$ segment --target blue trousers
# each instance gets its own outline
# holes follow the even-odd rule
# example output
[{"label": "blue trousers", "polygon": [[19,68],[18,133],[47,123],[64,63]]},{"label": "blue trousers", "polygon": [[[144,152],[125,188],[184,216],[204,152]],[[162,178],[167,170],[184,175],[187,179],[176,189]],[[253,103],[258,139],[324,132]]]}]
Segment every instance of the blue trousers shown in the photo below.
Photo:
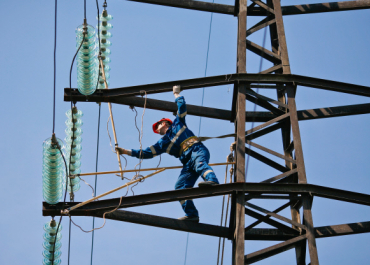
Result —
[{"label": "blue trousers", "polygon": [[[180,175],[175,185],[175,190],[181,189],[192,188],[200,175],[203,179],[203,180],[216,182],[218,184],[217,178],[212,169],[208,164],[209,163],[210,155],[208,150],[202,143],[197,143],[191,147],[191,158],[184,165]],[[196,208],[192,200],[185,200],[179,201],[184,211],[186,216],[199,216]]]}]

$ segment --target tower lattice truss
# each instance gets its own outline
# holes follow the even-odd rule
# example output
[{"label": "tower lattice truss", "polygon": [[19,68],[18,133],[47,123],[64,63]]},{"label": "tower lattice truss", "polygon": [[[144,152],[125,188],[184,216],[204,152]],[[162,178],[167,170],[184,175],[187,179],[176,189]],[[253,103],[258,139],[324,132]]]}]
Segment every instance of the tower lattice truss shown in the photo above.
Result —
[{"label": "tower lattice truss", "polygon": [[[370,113],[370,104],[364,104],[297,111],[295,98],[297,86],[302,86],[370,97],[370,88],[363,86],[291,74],[284,28],[283,16],[370,8],[370,0],[288,6],[281,6],[280,0],[269,0],[265,2],[254,0],[248,7],[246,0],[235,1],[235,6],[188,0],[135,0],[133,1],[235,16],[238,18],[237,45],[237,62],[236,73],[185,80],[110,89],[100,89],[86,97],[73,88],[65,88],[65,101],[106,102],[139,107],[144,107],[144,99],[139,95],[170,92],[174,84],[180,85],[183,90],[234,84],[233,97],[231,111],[192,105],[188,105],[188,115],[192,115],[231,121],[235,123],[235,166],[233,183],[217,185],[206,190],[198,188],[179,190],[132,196],[123,198],[119,208],[123,208],[230,194],[232,199],[229,223],[228,227],[180,221],[175,219],[121,210],[106,214],[106,218],[110,219],[225,238],[233,241],[232,258],[234,265],[251,264],[293,248],[296,252],[296,261],[298,265],[306,264],[306,248],[311,265],[319,264],[316,245],[316,240],[321,238],[370,232],[370,222],[314,227],[311,208],[314,196],[370,206],[370,195],[309,184],[306,175],[298,121]],[[257,183],[245,182],[246,154],[281,172],[282,173]],[[120,198],[95,201],[70,212],[71,216],[92,216],[102,218],[104,213],[117,207]],[[272,67],[255,74],[246,73],[246,53],[247,49],[272,63]],[[253,140],[276,131],[280,131],[282,139],[282,152],[278,153],[253,142]],[[269,26],[271,51],[249,40],[248,36]],[[251,253],[245,253],[245,240],[284,241],[270,247]],[[176,103],[151,99],[147,99],[146,108],[174,113],[177,109]],[[53,206],[43,202],[43,216],[59,216],[61,208],[74,206],[78,202],[60,203]],[[274,210],[261,208],[253,202],[258,199],[285,200],[286,203]],[[255,92],[252,88],[267,88],[276,90],[277,99],[269,98]],[[268,111],[246,112],[246,100]],[[250,28],[246,28],[248,16],[257,16],[263,18]],[[280,164],[262,155],[260,150],[285,160],[285,164]],[[257,122],[262,124],[246,131],[246,123]],[[255,218],[257,222],[245,224],[245,215]],[[291,216],[283,216],[278,213],[289,207]],[[274,228],[254,228],[261,223],[266,223]]]}]

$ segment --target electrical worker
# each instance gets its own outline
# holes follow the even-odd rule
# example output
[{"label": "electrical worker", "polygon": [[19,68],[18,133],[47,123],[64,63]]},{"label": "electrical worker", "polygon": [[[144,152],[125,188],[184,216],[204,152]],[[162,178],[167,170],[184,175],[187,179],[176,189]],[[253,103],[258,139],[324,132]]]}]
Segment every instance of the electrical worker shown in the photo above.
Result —
[{"label": "electrical worker", "polygon": [[[183,166],[181,173],[175,185],[175,190],[188,188],[192,188],[200,175],[204,181],[199,183],[199,187],[211,186],[219,183],[217,178],[211,167],[208,164],[210,156],[208,149],[204,146],[186,125],[185,117],[187,113],[186,105],[184,97],[180,95],[180,86],[174,86],[173,91],[178,108],[177,115],[173,122],[169,118],[164,118],[153,124],[153,131],[163,136],[157,143],[143,150],[129,150],[118,147],[115,149],[121,154],[126,154],[135,157],[145,159],[152,158],[165,152],[180,159]],[[182,200],[180,203],[185,213],[184,217],[178,218],[181,220],[199,222],[199,217],[198,212],[192,200]]]}]

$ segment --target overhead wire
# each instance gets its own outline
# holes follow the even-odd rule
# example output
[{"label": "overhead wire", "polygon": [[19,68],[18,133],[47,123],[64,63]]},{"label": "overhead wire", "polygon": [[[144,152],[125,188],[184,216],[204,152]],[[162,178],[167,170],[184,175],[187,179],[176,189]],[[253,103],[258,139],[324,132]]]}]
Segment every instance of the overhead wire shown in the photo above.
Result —
[{"label": "overhead wire", "polygon": [[[209,30],[208,38],[207,51],[206,56],[206,60],[204,76],[206,77],[207,75],[208,64],[209,52],[210,43],[211,35],[212,24],[213,16],[213,11],[211,14]],[[189,233],[188,231],[186,243],[185,256],[184,265],[186,265],[187,253],[189,238]],[[205,89],[203,86],[202,93],[202,99],[201,106],[205,105],[204,104],[204,95]],[[202,117],[200,117],[199,121],[198,138],[200,135],[201,127],[201,123]],[[214,4],[214,0],[212,1]]]},{"label": "overhead wire", "polygon": [[[100,124],[101,108],[101,104],[99,103],[98,122],[97,134],[97,138],[96,157],[96,163],[95,170],[97,173],[98,169],[98,165],[99,151],[99,144],[100,128]],[[92,238],[91,251],[91,255],[90,264],[92,265],[93,256],[94,242],[94,229],[92,232]],[[94,195],[94,197],[96,196],[97,182],[97,175],[95,175]],[[95,217],[93,217],[92,229],[96,228],[95,227]]]},{"label": "overhead wire", "polygon": [[[68,179],[70,174],[70,170],[72,154],[72,147],[74,142],[75,124],[74,122],[73,124],[73,104],[75,107],[75,104],[71,98],[71,115],[73,127],[72,128],[72,137],[70,155],[68,168],[66,164],[66,182],[65,193],[63,202],[63,206],[66,200],[66,196],[68,188]],[[71,66],[70,68],[69,83],[69,87],[72,87],[71,83],[73,66],[76,57],[81,48],[86,36],[86,32],[83,33],[83,38],[72,60]],[[70,219],[69,226],[68,249],[68,257],[67,264],[70,264],[70,252],[71,232],[71,221]],[[84,0],[84,22],[86,22],[86,0]],[[72,181],[70,181],[71,189],[71,193],[70,200],[73,201],[73,196]],[[63,159],[66,163],[63,153],[61,152]],[[59,228],[59,224],[58,223],[57,231],[57,233]],[[54,252],[53,250],[53,254],[54,256]]]},{"label": "overhead wire", "polygon": [[[56,92],[56,58],[57,38],[57,0],[55,0],[54,5],[55,5],[54,10],[54,45],[53,64],[53,76],[54,74],[53,83],[53,118],[52,135],[55,135],[55,124],[56,116],[55,118]],[[53,243],[52,260],[52,265],[54,264],[54,258],[56,239]],[[61,216],[58,223],[57,227],[56,234],[57,235],[62,219],[62,216]],[[62,155],[62,151],[59,149],[61,153]],[[63,160],[65,161],[64,157],[63,155]],[[60,148],[59,144],[57,146]],[[54,216],[51,218],[54,219]]]},{"label": "overhead wire", "polygon": [[54,70],[53,91],[53,127],[52,132],[54,135],[55,131],[55,114],[56,96],[56,55],[57,37],[57,0],[55,0],[55,10],[54,33],[54,55],[53,60],[54,66]]}]

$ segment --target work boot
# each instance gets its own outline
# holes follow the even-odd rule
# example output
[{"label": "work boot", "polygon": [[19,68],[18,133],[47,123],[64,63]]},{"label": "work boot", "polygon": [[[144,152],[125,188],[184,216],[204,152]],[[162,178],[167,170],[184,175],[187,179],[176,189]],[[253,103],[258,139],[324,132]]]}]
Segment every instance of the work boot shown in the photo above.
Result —
[{"label": "work boot", "polygon": [[178,220],[187,221],[197,222],[198,224],[199,220],[199,217],[197,216],[183,216],[185,217],[178,218]]},{"label": "work boot", "polygon": [[211,186],[219,184],[213,181],[204,181],[197,184],[199,185],[197,186],[202,187],[206,187]]}]

